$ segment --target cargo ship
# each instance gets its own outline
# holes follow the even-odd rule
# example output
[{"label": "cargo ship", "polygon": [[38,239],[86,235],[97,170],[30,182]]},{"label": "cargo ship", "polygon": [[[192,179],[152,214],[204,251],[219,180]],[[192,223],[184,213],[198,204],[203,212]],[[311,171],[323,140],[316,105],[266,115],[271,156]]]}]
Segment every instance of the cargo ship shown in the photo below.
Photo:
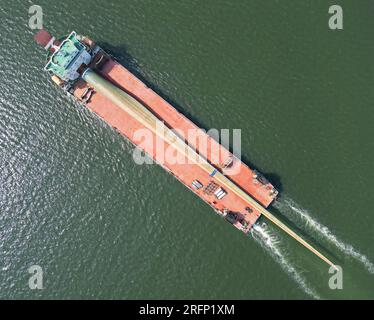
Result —
[{"label": "cargo ship", "polygon": [[[47,50],[47,59],[44,70],[48,72],[55,84],[98,116],[162,167],[213,208],[215,212],[232,225],[246,234],[251,230],[261,215],[263,215],[332,267],[333,263],[277,218],[266,209],[277,197],[278,191],[259,171],[252,169],[226,148],[178,111],[169,103],[149,87],[113,57],[88,37],[80,35],[73,31],[68,35],[57,39],[42,28],[35,36],[35,40]],[[139,134],[148,137],[147,141],[139,138]]]}]

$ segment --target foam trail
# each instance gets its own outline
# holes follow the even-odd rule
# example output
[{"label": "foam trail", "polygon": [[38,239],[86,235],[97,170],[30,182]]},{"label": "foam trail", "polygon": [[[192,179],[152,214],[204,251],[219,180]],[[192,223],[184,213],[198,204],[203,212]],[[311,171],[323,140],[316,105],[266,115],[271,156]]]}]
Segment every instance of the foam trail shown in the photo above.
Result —
[{"label": "foam trail", "polygon": [[315,299],[321,299],[318,295],[314,290],[309,287],[306,281],[302,275],[293,267],[279,247],[279,240],[267,230],[266,225],[255,224],[251,230],[251,234],[254,239],[267,251],[271,254],[274,259],[281,265],[282,269],[286,271],[298,284],[307,294],[311,296]]},{"label": "foam trail", "polygon": [[[286,215],[295,222],[304,222],[306,227],[317,232],[321,236],[332,244],[336,246],[340,251],[351,257],[355,259],[359,262],[366,268],[368,272],[374,274],[374,264],[364,255],[358,251],[351,245],[344,242],[338,238],[333,234],[329,228],[323,225],[310,215],[308,211],[302,208],[298,205],[292,200],[287,198],[283,200],[280,199],[274,203],[275,208],[277,208],[281,213]],[[295,221],[296,218],[300,221]]]}]

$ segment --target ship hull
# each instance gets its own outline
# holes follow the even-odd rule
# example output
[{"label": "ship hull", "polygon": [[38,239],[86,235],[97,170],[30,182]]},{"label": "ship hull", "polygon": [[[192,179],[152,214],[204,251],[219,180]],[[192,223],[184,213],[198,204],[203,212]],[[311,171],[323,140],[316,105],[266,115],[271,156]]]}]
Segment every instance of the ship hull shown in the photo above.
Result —
[{"label": "ship hull", "polygon": [[[219,214],[226,218],[235,215],[235,219],[226,219],[237,228],[246,233],[251,229],[261,215],[253,206],[232,192],[224,192],[223,197],[216,195],[215,190],[219,189],[220,183],[215,179],[214,174],[209,175],[198,164],[180,160],[177,149],[152,131],[147,132],[145,127],[133,117],[100,93],[95,91],[81,78],[71,84],[68,90],[74,97],[136,146],[145,152],[155,162],[160,165],[210,206]],[[222,171],[227,177],[266,208],[275,199],[277,192],[270,182],[263,178],[259,179],[259,173],[251,169],[229,151],[177,110],[168,102],[146,85],[129,70],[93,43],[90,39],[83,37],[84,41],[95,53],[89,67],[104,78],[136,99],[150,111],[169,128],[175,131],[195,150],[218,170]]]}]

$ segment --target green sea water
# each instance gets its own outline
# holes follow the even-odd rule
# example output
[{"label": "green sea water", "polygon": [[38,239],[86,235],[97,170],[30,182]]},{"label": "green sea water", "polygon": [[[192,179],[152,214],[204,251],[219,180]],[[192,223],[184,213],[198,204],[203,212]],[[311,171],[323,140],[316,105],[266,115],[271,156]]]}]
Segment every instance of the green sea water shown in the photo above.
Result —
[{"label": "green sea water", "polygon": [[[150,298],[313,299],[374,298],[374,220],[373,173],[374,147],[373,132],[374,70],[374,1],[218,0],[158,1],[39,1],[3,0],[0,10],[0,298],[10,299],[63,298],[135,299]],[[45,52],[33,42],[34,31],[28,28],[28,9],[33,4],[41,5],[44,13],[44,27],[54,35],[62,35],[74,30],[94,39],[188,117],[205,129],[242,129],[242,157],[247,163],[263,172],[280,189],[280,197],[270,210],[303,235],[343,268],[343,290],[330,290],[328,267],[263,218],[252,235],[246,236],[215,215],[212,209],[157,165],[140,166],[135,164],[132,157],[133,147],[106,124],[57,88],[43,71]],[[328,7],[334,4],[342,5],[344,15],[344,30],[330,30]],[[28,267],[38,264],[43,270],[43,290],[30,290]]]}]

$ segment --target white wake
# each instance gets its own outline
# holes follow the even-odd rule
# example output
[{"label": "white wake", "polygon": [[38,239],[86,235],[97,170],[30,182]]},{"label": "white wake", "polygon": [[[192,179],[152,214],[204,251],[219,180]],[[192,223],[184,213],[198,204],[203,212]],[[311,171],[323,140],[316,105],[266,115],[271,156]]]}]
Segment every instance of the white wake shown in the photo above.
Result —
[{"label": "white wake", "polygon": [[299,271],[297,271],[287,258],[285,254],[282,250],[279,244],[279,241],[276,236],[269,231],[265,224],[260,224],[256,223],[251,230],[251,235],[266,251],[270,253],[273,258],[279,263],[283,270],[285,270],[304,291],[315,299],[321,299],[318,295],[308,284],[306,280]]},{"label": "white wake", "polygon": [[304,223],[305,227],[315,232],[320,236],[325,239],[336,247],[342,252],[347,255],[351,257],[362,264],[366,269],[370,273],[374,274],[374,264],[370,261],[368,257],[364,255],[357,250],[351,245],[344,242],[338,238],[333,234],[329,228],[323,225],[314,218],[313,218],[309,212],[301,207],[292,200],[287,198],[283,199],[280,199],[275,202],[273,206],[283,214],[296,223]]}]

